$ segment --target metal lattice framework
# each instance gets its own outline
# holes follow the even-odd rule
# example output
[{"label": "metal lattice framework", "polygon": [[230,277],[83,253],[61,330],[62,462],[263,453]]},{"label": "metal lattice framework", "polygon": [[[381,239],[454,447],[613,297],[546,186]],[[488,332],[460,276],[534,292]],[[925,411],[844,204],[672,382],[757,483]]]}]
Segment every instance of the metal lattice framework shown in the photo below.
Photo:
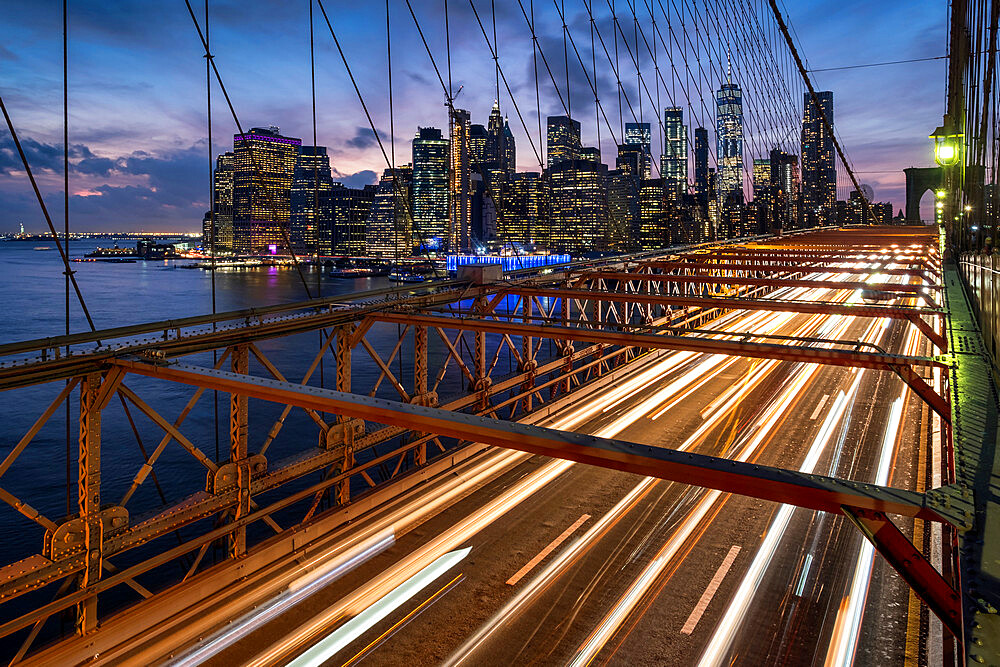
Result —
[{"label": "metal lattice framework", "polygon": [[[58,585],[55,599],[3,615],[0,637],[30,628],[18,656],[24,655],[50,616],[75,607],[79,635],[96,631],[98,596],[124,584],[145,598],[154,594],[135,579],[169,563],[184,562],[186,580],[205,566],[211,545],[220,543],[233,563],[252,556],[256,543],[247,528],[264,524],[279,537],[311,524],[332,508],[348,507],[360,489],[380,487],[428,466],[444,465],[465,447],[493,445],[727,491],[851,517],[955,636],[962,636],[959,583],[938,573],[886,515],[893,514],[964,527],[970,520],[959,495],[947,487],[918,493],[530,426],[518,421],[651,350],[664,349],[874,369],[895,373],[932,408],[950,434],[951,407],[946,386],[941,393],[925,378],[950,366],[946,358],[896,355],[855,341],[759,336],[753,332],[725,333],[708,328],[720,314],[739,309],[895,319],[911,323],[944,355],[948,347],[942,326],[946,314],[937,300],[941,274],[936,237],[921,230],[868,228],[821,231],[729,246],[710,246],[564,266],[546,275],[518,272],[499,282],[443,281],[405,290],[383,290],[266,308],[0,346],[0,388],[10,391],[64,380],[68,381],[0,464],[0,480],[61,405],[79,395],[78,511],[66,517],[45,517],[33,504],[0,487],[0,499],[45,531],[38,553],[0,568],[0,609],[14,609],[11,600]],[[144,461],[121,499],[101,496],[102,414],[114,399],[137,410],[161,430],[161,439],[150,451],[141,445]],[[179,446],[204,469],[206,485],[137,519],[136,493],[155,473],[165,449]],[[206,391],[228,394],[228,455],[215,461],[185,428],[185,421]],[[930,305],[848,305],[770,296],[773,290],[786,287],[881,291],[914,303],[923,296]],[[288,379],[266,352],[266,340],[322,331],[321,342],[300,382]],[[320,434],[316,444],[278,461],[270,452],[292,410],[302,410]],[[180,412],[172,418],[147,402],[136,387],[147,378],[196,388]],[[252,400],[281,404],[283,410],[263,437],[251,429]],[[316,387],[315,372],[325,358],[336,370],[333,388]],[[215,368],[182,362],[181,357],[218,350]],[[112,561],[139,551],[142,557],[120,570]],[[396,329],[388,344],[370,335]],[[106,454],[126,444],[103,442]],[[159,539],[175,533],[176,543]]]}]

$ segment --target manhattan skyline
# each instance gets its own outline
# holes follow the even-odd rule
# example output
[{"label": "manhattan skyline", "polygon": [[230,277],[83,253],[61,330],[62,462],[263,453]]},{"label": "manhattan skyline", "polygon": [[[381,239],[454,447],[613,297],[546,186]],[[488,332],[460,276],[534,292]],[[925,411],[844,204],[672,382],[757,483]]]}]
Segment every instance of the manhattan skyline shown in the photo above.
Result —
[{"label": "manhattan skyline", "polygon": [[[139,227],[183,231],[196,229],[208,203],[209,168],[206,139],[204,63],[196,34],[183,7],[151,9],[130,2],[104,12],[70,2],[70,86],[71,216],[74,229],[97,231]],[[904,167],[931,165],[929,134],[940,116],[941,98],[929,92],[940,88],[944,60],[812,74],[818,89],[837,90],[837,129],[863,182],[873,185],[876,199],[902,207]],[[235,4],[212,3],[212,50],[245,129],[273,124],[311,145],[307,12],[285,9],[268,16],[237,11]],[[3,36],[4,89],[13,89],[7,102],[53,215],[61,215],[61,21],[56,7],[28,8],[9,4]],[[864,38],[878,28],[850,18],[850,6],[816,2],[796,6],[788,13],[813,69],[942,55],[944,7],[931,2],[905,8],[886,8],[899,30],[877,41]],[[386,166],[320,17],[316,22],[317,102],[317,144],[328,146],[335,180],[356,187],[375,182]],[[409,161],[409,145],[417,126],[448,127],[440,87],[406,11],[393,5],[395,154],[398,166]],[[530,45],[517,7],[497,7],[501,67],[505,69],[529,131],[526,135],[501,84],[500,104],[519,146],[517,170],[538,171],[535,118],[563,113],[552,86],[540,86],[541,109],[535,107]],[[376,46],[385,40],[382,8],[338,7],[332,18],[376,123],[389,150],[385,56]],[[464,87],[455,105],[488,110],[496,96],[492,62],[479,30],[453,29],[453,89]],[[29,231],[41,231],[42,220],[5,135],[0,146],[0,196],[5,204],[0,227],[14,229],[21,219]],[[583,121],[583,145],[597,145],[594,99],[579,68],[569,68],[573,117]],[[236,131],[216,86],[213,90],[213,152],[232,150],[227,140]],[[553,10],[539,21],[539,41],[546,52],[562,54],[561,29]],[[879,104],[898,121],[888,135],[862,120],[869,104]],[[433,45],[443,40],[443,26],[429,25],[440,9],[431,3],[413,3]],[[571,31],[585,35],[587,15],[581,10],[567,13]],[[603,79],[598,84],[608,110],[614,105],[615,81]],[[452,9],[452,26],[474,20],[468,7]],[[653,123],[654,147],[658,142],[655,110],[646,104],[643,121]],[[601,154],[614,155],[614,145],[602,127]],[[711,119],[685,118],[691,128]],[[444,50],[432,47],[440,61]]]}]

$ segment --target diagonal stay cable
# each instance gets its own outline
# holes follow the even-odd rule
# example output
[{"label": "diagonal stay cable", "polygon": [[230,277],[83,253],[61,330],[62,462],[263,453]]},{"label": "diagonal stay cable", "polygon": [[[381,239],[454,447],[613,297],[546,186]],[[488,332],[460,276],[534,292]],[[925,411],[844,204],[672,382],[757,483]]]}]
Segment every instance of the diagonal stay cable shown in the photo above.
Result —
[{"label": "diagonal stay cable", "polygon": [[[190,0],[184,0],[186,6],[205,52],[205,56],[211,66],[239,133],[247,143],[248,155],[256,177],[260,180],[264,180],[259,165],[249,144],[233,103],[225,86],[201,27],[191,5]],[[308,298],[312,300],[313,296],[289,237],[288,225],[276,220],[286,247],[291,256],[298,275]],[[269,190],[264,187],[264,192],[273,217],[277,217],[277,207]]]},{"label": "diagonal stay cable", "polygon": [[96,331],[93,320],[84,300],[81,290],[69,263],[69,258],[56,230],[28,161],[2,97],[0,95],[0,107],[26,173],[29,179],[44,217],[61,257],[66,273],[72,285],[91,330]]}]

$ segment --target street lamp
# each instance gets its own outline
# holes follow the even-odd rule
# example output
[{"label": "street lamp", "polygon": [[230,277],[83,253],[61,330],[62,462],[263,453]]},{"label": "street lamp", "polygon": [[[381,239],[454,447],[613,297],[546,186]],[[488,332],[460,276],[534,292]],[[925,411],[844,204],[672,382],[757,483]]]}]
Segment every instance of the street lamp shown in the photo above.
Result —
[{"label": "street lamp", "polygon": [[958,164],[961,158],[962,139],[964,138],[964,134],[952,132],[944,128],[946,126],[939,126],[929,137],[935,141],[934,150],[935,161],[942,167],[949,167]]}]

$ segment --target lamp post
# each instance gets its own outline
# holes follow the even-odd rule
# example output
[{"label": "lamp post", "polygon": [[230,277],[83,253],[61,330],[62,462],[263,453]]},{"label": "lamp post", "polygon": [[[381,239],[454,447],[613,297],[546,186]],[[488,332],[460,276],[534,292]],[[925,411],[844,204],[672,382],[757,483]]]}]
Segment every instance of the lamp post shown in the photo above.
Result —
[{"label": "lamp post", "polygon": [[[956,186],[955,167],[962,164],[964,135],[954,130],[949,115],[945,114],[943,122],[930,136],[934,143],[934,160],[943,170],[943,187],[936,192],[936,220],[945,224],[946,236],[951,244],[957,241],[960,249],[965,249],[968,245],[966,225],[962,224],[959,228],[955,223],[959,219],[954,213],[959,210],[959,190]],[[957,231],[958,238],[954,237]]]}]

